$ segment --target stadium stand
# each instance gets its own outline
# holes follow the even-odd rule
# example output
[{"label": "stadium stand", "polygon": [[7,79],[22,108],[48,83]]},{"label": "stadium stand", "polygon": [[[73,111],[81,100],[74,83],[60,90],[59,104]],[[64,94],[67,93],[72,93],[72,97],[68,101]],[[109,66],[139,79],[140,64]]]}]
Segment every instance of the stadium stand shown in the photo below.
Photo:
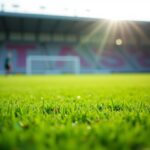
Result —
[{"label": "stadium stand", "polygon": [[[143,37],[134,33],[135,38],[136,42],[132,43],[128,37],[127,38],[128,34],[123,36],[126,36],[126,43],[122,45],[115,45],[115,39],[119,37],[123,38],[119,32],[115,36],[111,34],[111,40],[106,42],[104,47],[99,46],[101,41],[106,37],[103,36],[106,31],[102,29],[97,31],[95,36],[90,37],[89,41],[83,42],[82,37],[83,37],[91,33],[95,28],[101,24],[107,21],[101,20],[84,18],[70,17],[61,17],[42,15],[14,13],[0,12],[0,73],[3,74],[4,72],[4,61],[6,56],[8,52],[12,52],[13,73],[26,73],[26,60],[28,56],[76,56],[80,58],[81,73],[90,73],[113,72],[150,72],[150,45],[149,41],[143,45],[142,41],[145,40]],[[135,23],[147,36],[150,40],[149,22],[136,22]],[[55,62],[55,66],[59,68],[65,65],[64,61],[63,63],[58,61],[59,62]],[[131,29],[133,33],[136,31]],[[97,35],[101,35],[98,39]]]},{"label": "stadium stand", "polygon": [[[131,47],[131,46],[126,49],[115,49],[117,48],[105,49],[99,53],[100,50],[92,48],[90,49],[82,49],[82,52],[74,46],[69,45],[69,46],[58,44],[57,45],[57,46],[49,44],[45,45],[45,47],[41,46],[43,45],[32,43],[34,44],[6,44],[0,47],[0,70],[3,70],[3,65],[4,59],[8,51],[12,51],[11,52],[13,56],[13,60],[14,72],[17,73],[25,73],[26,67],[26,58],[28,55],[39,56],[46,56],[44,55],[51,56],[77,56],[80,58],[81,66],[81,72],[85,73],[89,72],[90,73],[105,71],[104,72],[108,71],[109,72],[125,72],[146,71],[150,71],[150,52],[148,47],[144,47],[144,49],[138,49],[134,47]],[[60,67],[65,65],[64,63],[56,62],[56,66]]]}]

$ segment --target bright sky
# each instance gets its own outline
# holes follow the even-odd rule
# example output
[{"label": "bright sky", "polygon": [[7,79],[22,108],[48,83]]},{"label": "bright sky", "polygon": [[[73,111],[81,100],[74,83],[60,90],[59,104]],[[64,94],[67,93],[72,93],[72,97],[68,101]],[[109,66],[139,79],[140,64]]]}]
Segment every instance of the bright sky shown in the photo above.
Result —
[{"label": "bright sky", "polygon": [[[0,0],[0,4],[4,3],[4,7],[5,11],[14,12],[31,13],[46,14],[64,16],[72,16],[83,17],[100,18],[116,20],[133,20],[146,21],[150,21],[150,0]],[[41,6],[45,7],[45,9],[40,9],[40,5]],[[14,7],[14,4],[19,5],[19,7]]]}]

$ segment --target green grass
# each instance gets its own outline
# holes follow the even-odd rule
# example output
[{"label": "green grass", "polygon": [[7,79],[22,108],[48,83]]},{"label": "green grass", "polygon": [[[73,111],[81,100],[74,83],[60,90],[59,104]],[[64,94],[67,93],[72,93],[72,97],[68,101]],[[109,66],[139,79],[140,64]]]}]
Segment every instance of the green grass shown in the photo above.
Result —
[{"label": "green grass", "polygon": [[150,74],[116,74],[112,75],[89,75],[73,76],[69,75],[59,76],[0,76],[0,149],[3,150],[32,150],[55,149],[63,150],[64,149],[72,150],[83,149],[87,150],[92,149],[124,150],[129,149],[150,150]]}]

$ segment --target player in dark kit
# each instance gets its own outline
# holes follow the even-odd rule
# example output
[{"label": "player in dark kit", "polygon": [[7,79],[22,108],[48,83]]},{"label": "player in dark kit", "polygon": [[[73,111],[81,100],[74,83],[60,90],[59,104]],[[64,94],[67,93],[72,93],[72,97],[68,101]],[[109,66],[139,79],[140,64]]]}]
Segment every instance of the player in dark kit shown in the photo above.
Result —
[{"label": "player in dark kit", "polygon": [[12,71],[11,56],[11,53],[8,53],[7,57],[6,57],[4,66],[5,70],[5,74],[10,74]]}]

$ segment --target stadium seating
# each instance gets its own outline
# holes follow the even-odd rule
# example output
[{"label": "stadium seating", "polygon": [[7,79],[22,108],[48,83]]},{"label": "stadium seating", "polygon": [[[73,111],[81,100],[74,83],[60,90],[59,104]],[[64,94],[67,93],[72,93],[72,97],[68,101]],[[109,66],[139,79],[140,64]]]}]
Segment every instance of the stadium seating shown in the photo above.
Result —
[{"label": "stadium seating", "polygon": [[[120,47],[120,48],[115,47],[100,49],[91,46],[85,45],[80,46],[78,45],[72,44],[68,44],[56,43],[58,44],[50,43],[46,44],[32,43],[25,43],[21,44],[15,43],[6,43],[3,45],[1,45],[0,50],[0,73],[4,73],[4,60],[6,56],[8,51],[12,51],[11,52],[13,56],[12,58],[13,64],[13,69],[15,73],[25,73],[26,63],[26,57],[30,55],[34,55],[39,56],[43,55],[56,56],[77,56],[80,58],[81,68],[81,72],[85,73],[100,72],[106,72],[104,71],[113,72],[129,72],[146,71],[150,71],[150,51],[148,47],[144,46],[143,45],[140,49],[134,46],[129,46],[125,48]],[[66,65],[64,63],[56,62],[56,66],[59,68],[64,65]]]},{"label": "stadium seating", "polygon": [[136,67],[136,69],[137,67],[139,71],[145,71],[150,70],[150,52],[148,47],[143,46],[143,47],[139,49],[140,48],[134,47],[130,47],[126,49],[127,55],[129,55],[131,59],[132,56],[132,60],[133,60]]},{"label": "stadium seating", "polygon": [[98,63],[98,68],[111,70],[112,71],[128,71],[130,68],[130,66],[126,60],[117,49],[113,48],[109,48],[102,50],[98,49],[94,49],[93,52],[96,58],[96,56],[98,56],[97,65]]}]

